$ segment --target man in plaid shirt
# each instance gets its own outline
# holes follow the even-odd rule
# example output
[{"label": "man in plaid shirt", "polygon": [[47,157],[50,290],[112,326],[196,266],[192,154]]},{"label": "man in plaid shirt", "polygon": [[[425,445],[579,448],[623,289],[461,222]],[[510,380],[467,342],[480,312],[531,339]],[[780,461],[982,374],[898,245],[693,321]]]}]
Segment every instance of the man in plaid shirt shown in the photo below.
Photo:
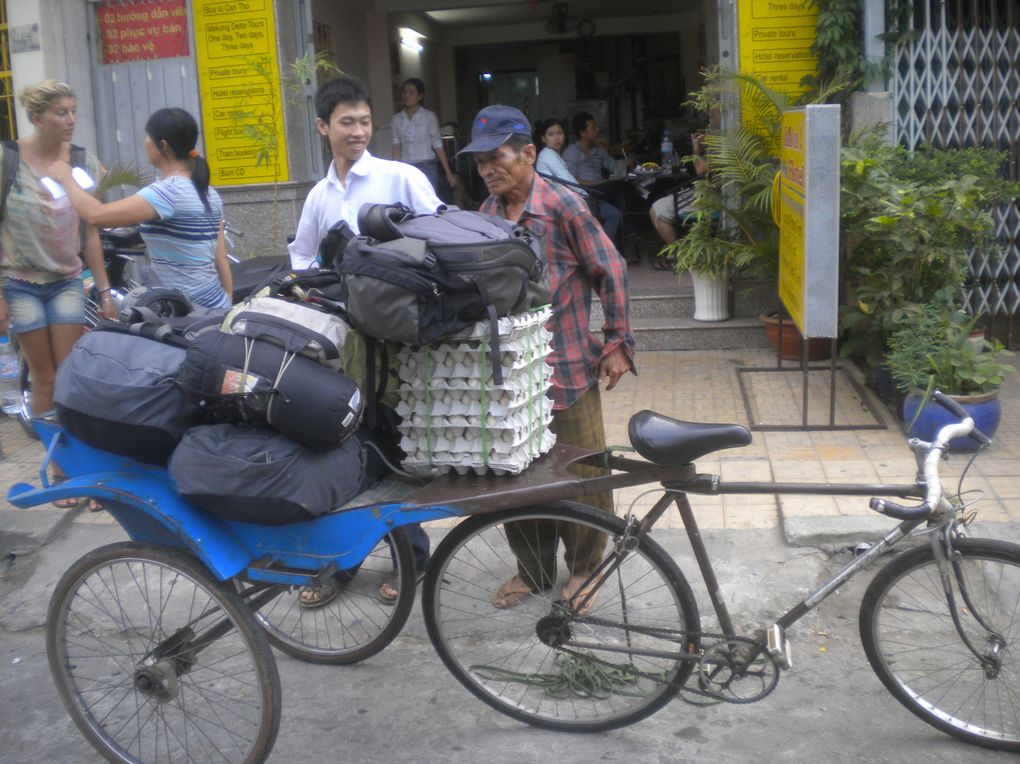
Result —
[{"label": "man in plaid shirt", "polygon": [[[471,141],[460,153],[473,153],[479,173],[491,194],[480,210],[519,223],[541,240],[551,281],[552,318],[549,324],[553,348],[549,360],[554,370],[551,391],[554,407],[552,428],[559,442],[600,451],[605,448],[599,380],[607,378],[606,390],[612,390],[624,374],[634,370],[634,340],[630,327],[626,265],[581,196],[561,185],[547,182],[534,171],[538,152],[532,140],[530,122],[520,110],[499,104],[481,109],[474,121]],[[518,574],[500,586],[492,601],[497,608],[513,607],[530,594],[551,587],[556,577],[557,528],[547,520],[544,527],[539,523],[507,525],[508,538],[518,560]],[[602,557],[605,535],[572,527],[570,534],[562,534],[569,578],[561,593],[565,602],[588,593],[577,591]],[[592,288],[598,291],[605,317],[601,340],[592,333],[589,323]],[[590,497],[591,504],[612,514],[613,505],[611,493]],[[584,476],[607,474],[607,469],[578,465],[574,471]],[[594,603],[588,600],[585,611]]]}]

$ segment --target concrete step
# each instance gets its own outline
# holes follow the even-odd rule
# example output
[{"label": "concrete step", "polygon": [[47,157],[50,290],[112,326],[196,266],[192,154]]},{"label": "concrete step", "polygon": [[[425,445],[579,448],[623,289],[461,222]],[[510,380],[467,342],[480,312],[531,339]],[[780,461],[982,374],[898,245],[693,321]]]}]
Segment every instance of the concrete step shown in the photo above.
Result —
[{"label": "concrete step", "polygon": [[[630,300],[631,320],[673,317],[681,318],[694,316],[694,301],[693,292],[689,287],[663,293],[632,293]],[[762,294],[761,290],[747,292],[739,285],[731,290],[729,299],[731,314],[735,317],[756,317],[776,307],[776,301],[774,297]],[[594,326],[599,326],[604,319],[601,302],[597,297],[593,297],[591,318]]]},{"label": "concrete step", "polygon": [[768,342],[762,322],[756,317],[737,317],[721,322],[698,322],[689,317],[632,318],[632,326],[638,350],[693,350],[768,347]]}]

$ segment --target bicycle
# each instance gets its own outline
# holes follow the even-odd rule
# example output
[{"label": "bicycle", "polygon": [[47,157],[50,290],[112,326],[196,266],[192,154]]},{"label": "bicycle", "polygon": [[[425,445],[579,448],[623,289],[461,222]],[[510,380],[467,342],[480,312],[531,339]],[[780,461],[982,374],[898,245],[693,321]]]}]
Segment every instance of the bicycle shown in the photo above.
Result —
[{"label": "bicycle", "polygon": [[[470,517],[451,531],[435,551],[424,586],[423,611],[428,633],[444,664],[469,691],[493,708],[520,721],[548,729],[581,732],[603,731],[634,723],[657,711],[679,693],[696,702],[754,703],[772,692],[791,659],[786,633],[793,624],[891,547],[914,534],[928,535],[928,542],[893,558],[877,574],[862,598],[859,626],[868,661],[892,696],[925,722],[960,739],[991,748],[1020,752],[1019,682],[1016,645],[1020,635],[1020,546],[1000,541],[963,538],[963,528],[974,518],[961,499],[943,493],[937,468],[951,438],[970,435],[989,444],[955,402],[937,393],[934,399],[963,420],[942,430],[934,444],[911,440],[920,472],[915,486],[729,483],[695,472],[694,459],[719,449],[747,445],[751,437],[741,426],[679,424],[646,410],[630,419],[630,438],[639,455],[674,471],[660,476],[664,494],[643,519],[612,517],[577,504],[511,509]],[[755,634],[741,636],[734,627],[686,494],[803,493],[924,497],[918,507],[873,497],[870,507],[901,523],[782,616]],[[607,548],[571,602],[565,602],[549,564],[519,567],[508,541],[538,557],[536,522],[547,523],[561,539],[581,528],[604,534]],[[679,510],[721,630],[703,633],[696,599],[676,563],[649,534],[666,510],[674,503]],[[622,474],[584,482],[585,493],[633,484],[627,479],[648,470],[643,463],[610,454],[604,462]],[[497,610],[489,601],[501,582],[518,573],[533,591],[513,609]]]},{"label": "bicycle", "polygon": [[[51,672],[66,709],[86,739],[105,757],[120,761],[202,760],[262,762],[272,749],[280,719],[279,678],[269,639],[291,654],[324,662],[353,662],[383,649],[401,630],[415,596],[413,557],[403,524],[469,516],[440,543],[425,575],[422,604],[429,636],[445,665],[472,693],[500,712],[536,726],[569,731],[599,731],[637,722],[682,692],[696,700],[746,703],[761,699],[774,689],[789,656],[786,629],[884,551],[924,525],[930,542],[893,559],[876,576],[864,598],[860,623],[869,660],[892,694],[926,722],[975,744],[1020,751],[1020,720],[1014,707],[1000,708],[1017,694],[1016,641],[1020,627],[1020,545],[961,538],[971,512],[942,493],[937,464],[950,439],[972,432],[972,420],[945,427],[934,444],[915,443],[924,480],[907,485],[724,484],[713,476],[698,475],[693,461],[709,453],[751,442],[742,426],[685,423],[645,411],[630,420],[631,442],[646,461],[559,445],[515,479],[446,477],[399,493],[390,485],[310,522],[260,526],[223,519],[187,504],[176,492],[167,472],[84,445],[47,420],[32,420],[48,450],[37,487],[16,483],[7,492],[12,505],[26,507],[81,495],[100,501],[132,540],[88,552],[62,575],[52,596],[46,630]],[[759,634],[738,635],[726,608],[686,494],[693,493],[809,493],[926,498],[917,508],[875,498],[873,508],[901,521],[881,541]],[[529,519],[591,529],[612,541],[585,581],[587,593],[563,603],[551,574],[534,582],[535,593],[512,609],[498,610],[489,602],[510,563],[506,527]],[[314,640],[264,611],[274,600],[292,604],[294,591],[354,569],[353,586],[366,574],[364,589],[343,590],[349,609],[317,624]],[[671,503],[679,507],[719,621],[720,633],[703,633],[696,600],[678,566],[648,534]],[[663,485],[664,494],[644,519],[613,517],[563,499],[650,482]],[[399,596],[389,619],[347,644],[341,639],[360,600],[392,571],[387,545],[396,554]],[[954,672],[985,696],[982,709],[945,708],[952,695],[927,700],[923,660],[945,669],[950,648],[955,652]],[[606,477],[582,479],[567,470],[579,460],[596,460],[616,470]],[[924,617],[916,652],[898,651],[895,632]],[[50,486],[45,471],[51,458],[59,461],[69,479]],[[928,588],[909,585],[917,578],[931,579]],[[977,579],[997,565],[997,576]]]}]

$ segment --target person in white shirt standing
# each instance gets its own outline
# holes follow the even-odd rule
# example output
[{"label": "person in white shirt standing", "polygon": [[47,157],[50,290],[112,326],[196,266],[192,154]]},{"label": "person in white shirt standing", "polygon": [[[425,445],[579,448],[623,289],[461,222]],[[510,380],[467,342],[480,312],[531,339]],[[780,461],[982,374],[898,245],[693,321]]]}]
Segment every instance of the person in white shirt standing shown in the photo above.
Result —
[{"label": "person in white shirt standing", "polygon": [[377,158],[371,155],[367,148],[372,136],[372,116],[371,103],[366,86],[357,77],[341,76],[325,82],[318,90],[315,98],[318,132],[328,138],[333,159],[324,178],[313,187],[305,201],[294,240],[288,247],[293,269],[305,269],[315,265],[320,242],[332,226],[342,219],[358,234],[357,215],[363,204],[370,203],[403,203],[417,213],[434,213],[442,204],[429,181],[421,171],[405,163]]},{"label": "person in white shirt standing", "polygon": [[457,185],[457,177],[451,170],[442,139],[436,114],[424,107],[425,84],[420,78],[409,78],[402,83],[400,93],[403,109],[395,114],[391,124],[393,143],[393,158],[410,164],[423,171],[435,190],[439,192],[440,168],[452,191]]},{"label": "person in white shirt standing", "polygon": [[[418,213],[434,213],[442,204],[424,174],[408,164],[374,157],[366,150],[372,136],[372,115],[370,99],[365,84],[355,76],[339,76],[319,86],[315,99],[317,130],[328,139],[333,159],[325,177],[314,186],[305,201],[294,241],[289,246],[292,268],[303,269],[315,266],[320,243],[332,226],[342,219],[358,234],[357,215],[363,204],[370,203],[402,203]],[[307,608],[322,607],[340,595],[351,577],[339,574],[321,585],[305,587],[300,591],[300,605]],[[406,526],[411,536],[418,572],[423,573],[429,557],[429,538],[417,523]],[[388,604],[397,601],[395,582],[385,582],[379,590],[379,599]]]}]

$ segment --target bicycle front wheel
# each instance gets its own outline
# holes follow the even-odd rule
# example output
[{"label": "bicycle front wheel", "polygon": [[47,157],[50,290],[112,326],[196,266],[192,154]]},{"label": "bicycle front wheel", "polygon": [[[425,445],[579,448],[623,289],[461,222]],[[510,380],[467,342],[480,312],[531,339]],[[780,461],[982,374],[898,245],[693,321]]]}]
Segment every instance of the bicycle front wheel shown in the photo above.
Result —
[{"label": "bicycle front wheel", "polygon": [[[407,530],[399,527],[382,539],[361,564],[354,575],[341,577],[343,589],[339,596],[326,604],[315,608],[301,607],[300,600],[301,587],[280,587],[280,594],[262,606],[255,615],[273,645],[293,657],[313,663],[343,665],[361,661],[381,651],[399,634],[413,607],[416,588],[413,549]],[[379,588],[389,581],[399,594],[395,602],[384,602],[379,599]]]},{"label": "bicycle front wheel", "polygon": [[[953,736],[989,748],[1020,752],[1020,546],[994,540],[956,539],[954,545],[970,605],[966,602],[952,573],[955,604],[961,627],[981,659],[964,644],[952,617],[932,549],[927,545],[908,551],[881,569],[865,593],[860,614],[860,631],[865,652],[874,671],[897,700],[925,722]],[[991,629],[984,628],[975,616],[979,616]]]},{"label": "bicycle front wheel", "polygon": [[[520,721],[548,729],[579,732],[604,731],[639,721],[668,703],[694,668],[689,655],[697,652],[700,627],[696,602],[680,570],[666,552],[650,538],[625,538],[625,521],[582,505],[564,502],[546,507],[509,510],[470,518],[454,528],[439,546],[427,574],[423,594],[423,614],[431,641],[448,669],[471,692],[493,708]],[[533,574],[534,591],[511,608],[497,609],[491,600],[501,584],[519,573],[518,558],[508,544],[508,535],[523,558],[532,552],[546,560],[541,575]],[[588,613],[582,614],[560,603],[563,585],[572,573],[589,573],[608,560]],[[571,548],[581,548],[577,538],[599,539],[594,547],[589,543],[584,571],[571,561]]]},{"label": "bicycle front wheel", "polygon": [[64,706],[86,739],[109,761],[158,763],[186,761],[255,763],[264,761],[273,746],[279,726],[281,694],[275,660],[263,634],[235,591],[212,578],[199,561],[179,551],[127,542],[91,551],[72,565],[59,581],[51,600],[47,623],[47,648],[51,671]]}]

